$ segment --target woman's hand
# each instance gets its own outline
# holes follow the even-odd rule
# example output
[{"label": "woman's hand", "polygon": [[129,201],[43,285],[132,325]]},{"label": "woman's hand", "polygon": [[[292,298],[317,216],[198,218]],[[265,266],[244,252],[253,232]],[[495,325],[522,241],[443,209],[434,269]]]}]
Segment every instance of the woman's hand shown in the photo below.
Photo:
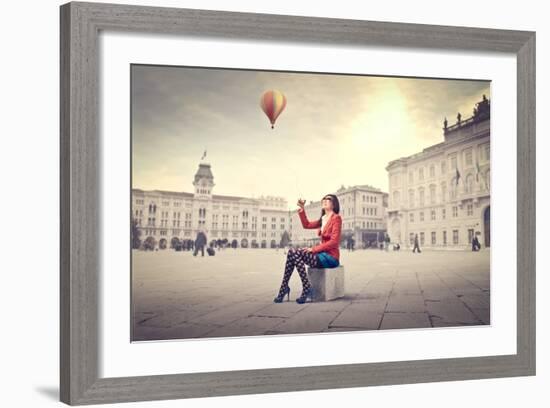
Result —
[{"label": "woman's hand", "polygon": [[312,248],[309,248],[307,247],[302,249],[306,252],[312,252]]},{"label": "woman's hand", "polygon": [[304,209],[305,201],[306,200],[303,200],[300,198],[297,203],[298,207],[301,207],[299,208]]}]

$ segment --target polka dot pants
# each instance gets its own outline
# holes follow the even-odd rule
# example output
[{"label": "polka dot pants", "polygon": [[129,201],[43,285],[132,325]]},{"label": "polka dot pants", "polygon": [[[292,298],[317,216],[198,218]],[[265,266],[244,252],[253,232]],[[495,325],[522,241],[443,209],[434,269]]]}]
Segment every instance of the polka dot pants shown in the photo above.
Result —
[{"label": "polka dot pants", "polygon": [[291,248],[288,250],[283,280],[279,291],[279,295],[281,298],[284,293],[295,266],[300,277],[304,291],[309,289],[310,285],[305,267],[306,264],[311,267],[319,267],[317,255],[306,251],[302,248]]}]

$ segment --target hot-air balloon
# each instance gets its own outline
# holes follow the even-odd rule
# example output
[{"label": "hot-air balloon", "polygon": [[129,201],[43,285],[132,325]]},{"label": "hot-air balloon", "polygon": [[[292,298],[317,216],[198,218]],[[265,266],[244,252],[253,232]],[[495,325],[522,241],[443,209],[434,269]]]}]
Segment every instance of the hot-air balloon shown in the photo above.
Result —
[{"label": "hot-air balloon", "polygon": [[260,100],[260,105],[262,109],[270,121],[272,130],[274,127],[275,121],[285,108],[286,104],[286,99],[285,95],[281,92],[277,90],[267,90],[262,96]]}]

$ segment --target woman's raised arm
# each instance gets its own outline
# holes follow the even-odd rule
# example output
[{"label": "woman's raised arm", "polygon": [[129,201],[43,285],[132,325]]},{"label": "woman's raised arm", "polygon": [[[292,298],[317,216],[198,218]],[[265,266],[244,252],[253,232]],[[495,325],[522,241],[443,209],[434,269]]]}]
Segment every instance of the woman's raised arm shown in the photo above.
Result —
[{"label": "woman's raised arm", "polygon": [[320,220],[318,219],[314,221],[309,221],[306,215],[305,210],[306,209],[300,208],[298,212],[303,228],[308,229],[312,229],[319,228],[320,226]]}]

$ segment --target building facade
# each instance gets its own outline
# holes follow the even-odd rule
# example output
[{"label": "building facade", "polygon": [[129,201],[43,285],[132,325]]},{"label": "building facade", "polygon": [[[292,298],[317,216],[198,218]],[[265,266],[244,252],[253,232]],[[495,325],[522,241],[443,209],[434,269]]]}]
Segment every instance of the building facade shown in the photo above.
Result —
[{"label": "building facade", "polygon": [[483,94],[483,99],[477,103],[472,116],[464,121],[458,113],[456,124],[450,126],[444,121],[442,142],[427,148],[416,154],[391,161],[386,168],[389,179],[389,206],[387,210],[388,231],[392,241],[410,248],[416,233],[421,247],[460,249],[471,247],[472,238],[475,234],[483,247],[490,247],[490,102]]},{"label": "building facade", "polygon": [[169,191],[132,189],[132,216],[140,232],[139,239],[142,245],[147,239],[155,248],[162,249],[173,247],[178,241],[190,239],[194,240],[200,230],[206,233],[208,242],[227,239],[229,244],[238,247],[254,247],[274,248],[278,246],[284,233],[290,235],[290,214],[286,200],[282,197],[266,196],[254,198],[213,194],[214,180],[210,164],[201,162],[193,180],[194,192],[175,192]]},{"label": "building facade", "polygon": [[[341,186],[336,192],[340,205],[340,214],[342,218],[342,241],[351,236],[355,241],[355,248],[364,247],[371,243],[381,240],[386,231],[386,209],[388,205],[388,194],[378,189],[368,185],[357,185],[348,187]],[[292,244],[300,246],[308,246],[318,243],[318,236],[315,229],[303,229],[297,211],[293,211],[291,220]],[[321,201],[313,201],[305,206],[306,214],[310,220],[319,219],[321,214]]]}]

